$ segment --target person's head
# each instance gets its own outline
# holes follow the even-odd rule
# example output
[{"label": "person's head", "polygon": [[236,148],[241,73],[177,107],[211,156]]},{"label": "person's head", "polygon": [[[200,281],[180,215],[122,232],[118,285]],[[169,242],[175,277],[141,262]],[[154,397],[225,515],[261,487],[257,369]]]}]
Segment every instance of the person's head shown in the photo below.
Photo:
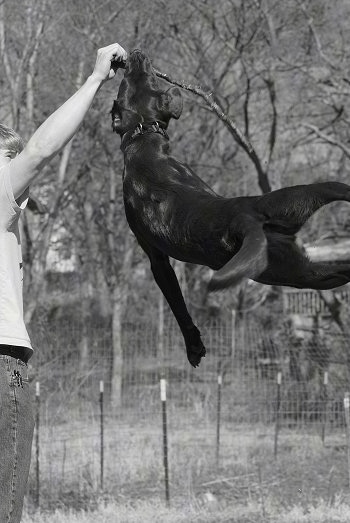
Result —
[{"label": "person's head", "polygon": [[23,147],[23,142],[21,137],[12,129],[4,125],[0,124],[0,155],[4,157],[13,158],[22,151]]}]

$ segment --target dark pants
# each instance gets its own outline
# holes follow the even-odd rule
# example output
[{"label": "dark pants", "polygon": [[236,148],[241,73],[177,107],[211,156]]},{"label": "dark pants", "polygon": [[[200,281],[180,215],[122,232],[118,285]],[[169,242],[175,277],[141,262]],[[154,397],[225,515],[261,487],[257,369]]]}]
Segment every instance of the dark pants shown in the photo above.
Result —
[{"label": "dark pants", "polygon": [[29,471],[34,423],[34,406],[32,394],[28,381],[27,365],[20,360],[0,354],[0,523],[20,523],[24,497],[26,489]]}]

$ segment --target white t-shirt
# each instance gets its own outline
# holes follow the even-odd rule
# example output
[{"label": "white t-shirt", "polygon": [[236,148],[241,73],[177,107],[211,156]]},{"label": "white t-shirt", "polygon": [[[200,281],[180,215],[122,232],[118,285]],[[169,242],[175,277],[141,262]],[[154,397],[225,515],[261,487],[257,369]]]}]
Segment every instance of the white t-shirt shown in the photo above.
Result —
[{"label": "white t-shirt", "polygon": [[20,206],[16,203],[11,185],[9,169],[7,164],[0,169],[0,344],[20,346],[26,347],[32,349],[30,339],[24,323],[23,314],[23,278],[22,255],[19,230],[18,224],[21,211],[28,204],[26,199]]}]

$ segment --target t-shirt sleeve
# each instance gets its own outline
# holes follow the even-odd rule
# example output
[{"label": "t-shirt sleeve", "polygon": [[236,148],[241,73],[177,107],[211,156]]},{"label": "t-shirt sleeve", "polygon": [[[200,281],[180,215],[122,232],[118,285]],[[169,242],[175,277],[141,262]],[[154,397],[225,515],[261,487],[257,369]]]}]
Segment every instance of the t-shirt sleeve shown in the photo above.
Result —
[{"label": "t-shirt sleeve", "polygon": [[8,164],[0,169],[0,227],[7,229],[14,219],[20,212],[21,208],[17,204],[15,200],[10,179],[10,170]]}]

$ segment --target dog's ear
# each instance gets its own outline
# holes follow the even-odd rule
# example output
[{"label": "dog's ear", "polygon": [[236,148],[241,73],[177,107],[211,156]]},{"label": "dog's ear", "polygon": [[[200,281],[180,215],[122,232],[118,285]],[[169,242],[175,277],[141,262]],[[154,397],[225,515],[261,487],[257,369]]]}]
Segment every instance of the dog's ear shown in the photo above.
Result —
[{"label": "dog's ear", "polygon": [[169,112],[170,112],[172,118],[178,119],[180,116],[182,112],[183,106],[183,101],[180,89],[177,87],[170,87],[165,93],[166,98]]}]

